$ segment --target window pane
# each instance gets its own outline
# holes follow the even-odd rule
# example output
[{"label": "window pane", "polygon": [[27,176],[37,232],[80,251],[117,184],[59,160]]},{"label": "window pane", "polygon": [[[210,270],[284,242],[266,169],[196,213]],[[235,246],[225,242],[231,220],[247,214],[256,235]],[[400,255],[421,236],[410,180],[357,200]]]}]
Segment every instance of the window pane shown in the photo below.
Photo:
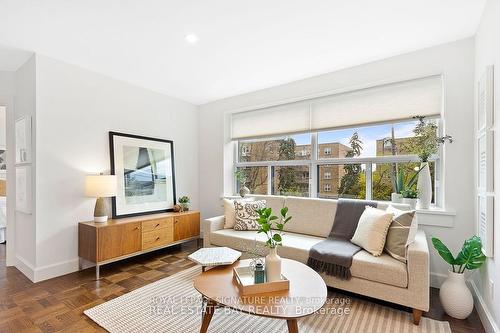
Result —
[{"label": "window pane", "polygon": [[292,196],[309,197],[309,166],[277,166],[273,168],[273,172],[272,195],[285,195]]},{"label": "window pane", "polygon": [[[395,181],[397,173],[402,171],[404,175],[404,182],[405,186],[413,185],[412,186],[415,190],[417,186],[416,184],[418,177],[417,173],[420,163],[414,162],[406,162],[404,163],[398,163],[376,164],[372,164],[372,197],[374,200],[387,201],[391,201],[391,193],[395,191]],[[433,195],[432,196],[432,201],[434,204],[435,188],[435,162],[429,162],[431,174]],[[415,177],[412,185],[411,184],[413,177]]]},{"label": "window pane", "polygon": [[[413,120],[404,122],[361,127],[346,129],[323,132],[318,133],[318,154],[319,158],[369,157],[393,155],[404,155],[416,153],[410,138],[415,136],[413,131],[419,120]],[[426,119],[430,122],[435,120]]]},{"label": "window pane", "polygon": [[281,138],[261,140],[245,141],[238,141],[238,157],[240,162],[272,161],[285,160],[307,160],[311,158],[311,134],[300,134]]},{"label": "window pane", "polygon": [[[267,167],[263,166],[259,166],[257,167],[242,167],[237,169],[242,172],[242,176],[244,177],[245,181],[244,180],[245,185],[249,188],[251,194],[267,194],[268,176]],[[242,185],[239,181],[237,184],[237,188],[238,192]]]},{"label": "window pane", "polygon": [[318,166],[318,197],[335,199],[339,198],[353,198],[364,199],[366,194],[366,188],[365,165],[361,164],[327,164]]}]

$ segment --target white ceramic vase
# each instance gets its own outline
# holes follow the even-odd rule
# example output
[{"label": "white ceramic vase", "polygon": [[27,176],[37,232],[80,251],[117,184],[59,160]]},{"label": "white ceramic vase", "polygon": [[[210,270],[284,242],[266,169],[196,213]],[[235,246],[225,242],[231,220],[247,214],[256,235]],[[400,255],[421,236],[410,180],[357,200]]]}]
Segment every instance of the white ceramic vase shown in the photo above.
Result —
[{"label": "white ceramic vase", "polygon": [[402,198],[403,200],[402,194],[398,193],[392,193],[391,195],[391,199],[392,203],[402,203]]},{"label": "white ceramic vase", "polygon": [[471,293],[465,282],[464,274],[456,273],[449,271],[448,273],[448,277],[442,285],[439,294],[441,303],[446,313],[452,317],[459,319],[465,319],[470,315],[473,309],[473,298]]},{"label": "white ceramic vase", "polygon": [[418,199],[410,198],[403,198],[402,201],[403,204],[408,204],[412,210],[416,209],[416,207]]},{"label": "white ceramic vase", "polygon": [[432,184],[430,170],[428,162],[421,163],[421,168],[423,168],[418,175],[417,188],[419,192],[419,208],[424,209],[428,209],[430,206],[432,198]]},{"label": "white ceramic vase", "polygon": [[281,258],[277,253],[277,248],[275,247],[270,249],[269,253],[265,258],[265,264],[266,280],[267,282],[271,282],[281,280]]},{"label": "white ceramic vase", "polygon": [[244,185],[240,188],[239,192],[241,197],[243,198],[250,193],[250,190]]}]

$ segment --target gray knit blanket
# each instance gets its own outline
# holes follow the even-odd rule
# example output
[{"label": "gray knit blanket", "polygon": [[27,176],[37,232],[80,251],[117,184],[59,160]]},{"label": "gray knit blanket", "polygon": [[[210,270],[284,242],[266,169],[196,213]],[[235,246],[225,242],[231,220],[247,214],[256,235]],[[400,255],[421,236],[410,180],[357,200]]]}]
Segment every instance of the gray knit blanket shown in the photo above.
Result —
[{"label": "gray knit blanket", "polygon": [[366,206],[376,207],[378,203],[371,201],[345,199],[340,199],[337,204],[337,208],[332,229],[327,239],[318,243],[310,249],[307,265],[320,273],[322,272],[346,280],[351,278],[350,268],[352,264],[353,256],[362,249],[350,241],[354,234],[361,216],[364,211]]}]

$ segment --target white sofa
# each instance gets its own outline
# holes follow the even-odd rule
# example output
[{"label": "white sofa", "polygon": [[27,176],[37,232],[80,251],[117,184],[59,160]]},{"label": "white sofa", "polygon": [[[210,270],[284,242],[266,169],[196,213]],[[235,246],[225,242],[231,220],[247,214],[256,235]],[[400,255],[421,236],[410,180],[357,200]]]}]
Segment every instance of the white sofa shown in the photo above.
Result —
[{"label": "white sofa", "polygon": [[[418,231],[414,241],[408,248],[407,264],[401,262],[384,253],[380,257],[375,257],[363,250],[354,255],[351,270],[352,278],[348,280],[343,280],[322,273],[323,279],[328,286],[402,305],[413,309],[413,319],[415,324],[419,324],[421,313],[429,310],[429,253],[426,238],[423,231]],[[277,214],[283,205],[289,207],[289,215],[293,217],[286,227],[283,239],[283,246],[278,249],[280,256],[306,263],[310,248],[327,237],[332,227],[337,205],[337,200],[274,196],[252,196],[266,201],[268,206]],[[239,250],[251,248],[255,241],[264,244],[266,235],[251,231],[237,231],[233,229],[224,229],[224,215],[203,220],[204,247],[224,246]],[[378,207],[382,209],[387,208],[387,203],[379,203]]]}]

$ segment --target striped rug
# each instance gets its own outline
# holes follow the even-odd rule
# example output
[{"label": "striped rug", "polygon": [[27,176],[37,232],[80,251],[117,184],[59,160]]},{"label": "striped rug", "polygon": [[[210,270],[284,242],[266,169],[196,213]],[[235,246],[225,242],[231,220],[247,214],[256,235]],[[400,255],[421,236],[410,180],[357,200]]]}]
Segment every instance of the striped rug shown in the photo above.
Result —
[{"label": "striped rug", "polygon": [[[199,267],[194,267],[160,280],[87,310],[83,312],[99,325],[110,332],[169,332],[184,333],[199,332],[201,321],[201,297],[192,285],[193,278],[202,272]],[[430,319],[423,317],[419,326],[412,325],[411,314],[384,306],[338,294],[331,294],[327,305],[322,309],[324,313],[317,313],[299,320],[299,333],[362,332],[416,332],[433,332],[446,333],[451,332],[449,323]],[[221,308],[217,309],[210,324],[209,333],[242,333],[251,332],[270,333],[287,332],[286,321],[255,316]]]}]

